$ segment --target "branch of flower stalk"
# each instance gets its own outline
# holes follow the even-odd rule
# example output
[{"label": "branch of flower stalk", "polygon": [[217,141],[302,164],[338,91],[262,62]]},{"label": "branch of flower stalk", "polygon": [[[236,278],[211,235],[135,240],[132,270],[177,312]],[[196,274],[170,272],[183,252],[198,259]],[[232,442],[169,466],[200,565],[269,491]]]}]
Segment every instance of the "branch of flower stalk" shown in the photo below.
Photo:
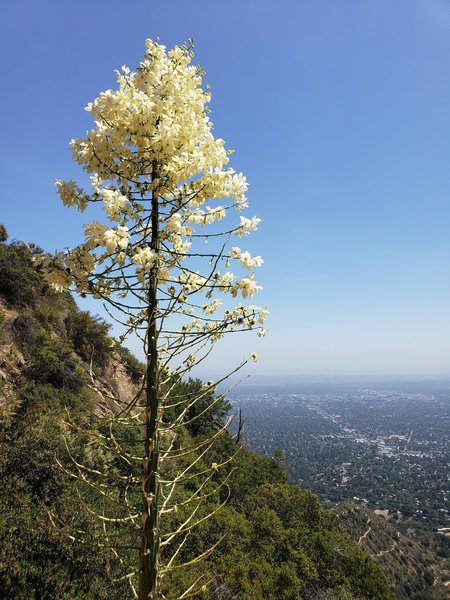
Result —
[{"label": "branch of flower stalk", "polygon": [[214,580],[211,578],[204,583],[201,587],[198,587],[199,583],[205,577],[202,575],[197,578],[191,586],[180,596],[179,596],[177,600],[185,600],[186,598],[190,598],[196,596],[200,593],[204,593],[207,589],[207,586]]},{"label": "branch of flower stalk", "polygon": [[[83,482],[90,483],[85,477],[84,472],[106,479],[109,479],[109,474],[90,468],[75,460],[68,446],[67,439],[63,437],[69,457],[77,469],[79,474],[74,473],[65,468],[57,458],[55,459],[60,468],[69,476]],[[127,484],[134,483],[133,479],[128,476],[118,476],[119,479],[126,482]],[[99,483],[95,486],[99,486],[99,492],[102,487],[108,488],[107,484]],[[116,501],[114,498],[102,492],[104,496]],[[73,424],[68,424],[73,427]],[[83,431],[81,428],[76,428],[79,429]]]},{"label": "branch of flower stalk", "polygon": [[210,473],[211,469],[209,468],[193,475],[186,477],[186,473],[187,473],[199,462],[200,462],[210,449],[211,449],[212,445],[210,444],[207,448],[200,453],[198,457],[188,464],[182,471],[178,473],[174,479],[170,480],[160,479],[161,484],[166,486],[170,486],[171,490],[170,490],[166,499],[161,508],[165,508],[170,500],[170,498],[176,485],[180,482],[192,479],[205,473]]},{"label": "branch of flower stalk", "polygon": [[[196,514],[198,509],[201,505],[201,502],[194,508],[190,515],[175,531],[171,533],[163,534],[161,537],[164,541],[161,542],[161,547],[168,545],[175,537],[186,532],[190,531],[202,523],[208,520],[217,513],[220,509],[224,507],[229,498],[230,494],[230,491],[228,487],[228,494],[225,500],[212,511],[205,516],[192,523],[191,522],[194,518]],[[190,562],[188,563],[184,563],[184,566],[194,563]],[[200,558],[201,556],[196,558]]]},{"label": "branch of flower stalk", "polygon": [[199,494],[209,482],[210,483],[215,472],[210,473],[204,480],[202,483],[188,499],[180,503],[175,504],[171,507],[166,509],[161,509],[161,514],[172,513],[176,510],[178,511],[181,507],[186,506],[190,504],[195,501],[201,502],[206,499],[212,496],[217,494],[221,489],[227,485],[226,483],[231,476],[233,471],[229,472],[224,480],[215,486],[213,490],[204,494]]},{"label": "branch of flower stalk", "polygon": [[[176,459],[184,457],[189,455],[193,452],[198,450],[211,443],[225,433],[235,416],[231,416],[227,421],[225,425],[221,428],[212,436],[192,446],[184,447],[182,451],[178,450],[164,451],[161,452],[161,460],[170,459]],[[168,427],[165,431],[171,431]]]},{"label": "branch of flower stalk", "polygon": [[[172,480],[161,480],[162,483],[167,486],[184,482],[194,480],[203,475],[211,473],[211,469],[215,472],[232,461],[237,454],[241,451],[242,447],[239,447],[230,457],[219,463],[215,463],[213,468],[212,465],[207,468],[195,473],[189,475],[185,475],[184,471],[180,473]],[[206,454],[210,447],[203,453]],[[232,470],[234,473],[235,469]]]},{"label": "branch of flower stalk", "polygon": [[84,500],[79,492],[77,487],[77,493],[79,501],[87,512],[88,512],[94,516],[99,520],[106,523],[125,523],[130,522],[134,525],[136,529],[140,529],[140,524],[139,522],[140,514],[138,513],[133,514],[126,517],[107,517],[98,513],[89,507],[89,506]]},{"label": "branch of flower stalk", "polygon": [[[107,544],[100,542],[90,541],[86,541],[86,531],[81,530],[77,530],[76,533],[84,537],[78,537],[68,533],[65,527],[66,524],[61,520],[57,514],[51,511],[48,507],[44,507],[51,523],[54,528],[65,537],[71,540],[87,546],[91,546],[101,548],[106,548],[111,549],[118,546],[117,545]],[[120,549],[128,549],[135,550],[137,546],[131,545],[122,545]],[[119,537],[120,534],[115,535],[109,534],[107,538]],[[57,524],[58,520],[62,524],[59,528]]]},{"label": "branch of flower stalk", "polygon": [[[224,534],[219,540],[204,552],[193,559],[189,561],[182,563],[179,565],[174,565],[170,567],[166,567],[161,570],[164,575],[167,572],[172,571],[176,569],[183,568],[187,566],[191,566],[203,560],[212,554],[217,547],[221,544],[226,537]],[[214,511],[208,518],[212,517],[217,511]],[[180,596],[181,599],[184,596]],[[206,518],[202,520],[203,522]]]}]

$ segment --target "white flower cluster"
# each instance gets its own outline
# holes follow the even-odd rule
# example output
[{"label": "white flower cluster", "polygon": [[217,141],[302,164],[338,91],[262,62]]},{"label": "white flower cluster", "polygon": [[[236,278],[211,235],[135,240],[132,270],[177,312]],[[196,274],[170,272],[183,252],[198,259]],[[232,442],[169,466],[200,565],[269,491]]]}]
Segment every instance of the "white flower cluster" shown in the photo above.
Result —
[{"label": "white flower cluster", "polygon": [[129,204],[127,198],[120,193],[119,191],[100,187],[101,186],[96,186],[96,191],[99,197],[103,198],[103,207],[111,221],[121,221],[123,213],[129,209]]},{"label": "white flower cluster", "polygon": [[187,213],[186,218],[189,223],[193,223],[201,225],[209,225],[226,217],[226,208],[223,206],[219,206],[212,208],[207,206],[205,211],[201,210],[194,210]]},{"label": "white flower cluster", "polygon": [[228,327],[229,325],[233,329],[237,326],[243,326],[250,329],[258,326],[260,331],[265,331],[259,326],[263,324],[269,315],[268,311],[255,305],[245,306],[241,304],[231,311],[229,310],[225,310],[224,317]]},{"label": "white flower cluster", "polygon": [[137,252],[132,256],[133,262],[137,265],[142,266],[144,271],[148,271],[152,268],[155,263],[157,259],[157,255],[150,247],[146,246],[146,247],[139,248]]},{"label": "white flower cluster", "polygon": [[247,235],[252,231],[256,230],[261,220],[255,216],[251,219],[241,216],[240,221],[239,227],[236,234],[241,237]]},{"label": "white flower cluster", "polygon": [[242,265],[247,269],[250,269],[260,267],[264,262],[261,256],[257,256],[252,258],[248,251],[243,251],[238,247],[231,247],[230,257],[234,259],[238,259]]},{"label": "white flower cluster", "polygon": [[[237,247],[226,253],[223,235],[245,236],[258,228],[260,218],[240,216],[238,225],[229,227],[219,225],[231,210],[241,211],[247,207],[247,182],[245,177],[228,166],[230,151],[226,150],[224,140],[213,136],[207,105],[211,94],[202,88],[202,71],[191,64],[190,49],[184,46],[168,50],[156,42],[147,39],[145,57],[135,72],[124,66],[117,74],[118,89],[105,91],[85,108],[95,120],[95,127],[82,138],[70,141],[74,159],[91,177],[92,193],[88,194],[73,181],[56,181],[58,192],[64,205],[84,211],[89,203],[99,203],[106,214],[107,224],[93,221],[85,226],[85,241],[77,247],[57,256],[46,265],[49,280],[59,289],[67,289],[72,285],[77,291],[108,299],[115,294],[121,299],[131,295],[137,300],[126,320],[130,326],[143,320],[140,311],[147,298],[150,278],[155,278],[164,297],[159,299],[177,315],[198,315],[186,325],[189,331],[203,332],[218,340],[225,330],[218,314],[223,300],[212,296],[218,292],[228,294],[233,298],[250,298],[261,290],[255,279],[254,270],[263,264],[263,259]],[[240,305],[237,310],[223,317],[228,325],[261,329],[268,312],[253,306],[245,315]],[[228,268],[233,259],[237,268],[252,271],[243,277],[229,271],[219,272],[221,263]],[[206,252],[200,242],[211,242]],[[195,294],[203,296],[201,300],[192,300]],[[157,227],[157,243],[154,236]]]},{"label": "white flower cluster", "polygon": [[66,181],[56,180],[55,184],[59,195],[62,201],[65,206],[76,206],[80,211],[84,211],[87,206],[89,198],[77,184],[73,181]]},{"label": "white flower cluster", "polygon": [[84,227],[86,239],[86,247],[90,250],[94,249],[101,245],[105,242],[105,234],[108,230],[108,226],[100,223],[96,221],[90,223],[85,225]]},{"label": "white flower cluster", "polygon": [[261,291],[262,287],[257,285],[252,274],[249,276],[241,279],[235,284],[231,290],[231,296],[236,297],[240,292],[244,298],[251,297]]},{"label": "white flower cluster", "polygon": [[217,298],[210,303],[202,307],[204,313],[207,314],[211,315],[215,313],[222,305],[222,300]]},{"label": "white flower cluster", "polygon": [[178,281],[182,286],[182,288],[185,293],[189,293],[193,291],[197,291],[204,287],[207,282],[205,278],[197,273],[187,273],[183,271],[179,276]]},{"label": "white flower cluster", "polygon": [[124,226],[118,226],[117,229],[109,229],[104,232],[103,237],[107,250],[111,253],[118,247],[123,250],[127,249],[129,238],[128,227]]}]

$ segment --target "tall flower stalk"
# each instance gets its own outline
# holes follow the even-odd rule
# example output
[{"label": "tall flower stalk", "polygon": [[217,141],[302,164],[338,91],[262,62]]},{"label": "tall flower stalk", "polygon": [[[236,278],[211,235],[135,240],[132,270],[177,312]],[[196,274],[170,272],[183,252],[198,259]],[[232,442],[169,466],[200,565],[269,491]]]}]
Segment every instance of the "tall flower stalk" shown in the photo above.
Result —
[{"label": "tall flower stalk", "polygon": [[[123,327],[122,341],[131,335],[140,338],[146,359],[145,377],[140,391],[126,406],[119,402],[111,422],[128,417],[141,424],[144,432],[144,457],[130,457],[111,434],[109,440],[130,464],[140,463],[141,516],[137,517],[131,505],[126,519],[140,531],[139,570],[128,575],[136,597],[141,600],[163,598],[163,579],[178,563],[180,552],[192,528],[212,514],[200,515],[201,502],[211,495],[210,487],[216,474],[230,459],[199,471],[202,478],[190,497],[177,505],[175,490],[186,480],[198,475],[198,469],[226,425],[198,444],[178,441],[185,425],[202,414],[192,417],[192,409],[215,391],[217,382],[207,382],[193,398],[176,395],[176,383],[209,356],[215,344],[228,333],[253,329],[264,336],[264,322],[269,312],[255,305],[242,303],[261,291],[255,280],[255,270],[263,261],[236,246],[227,247],[232,236],[243,237],[258,228],[259,218],[232,214],[247,209],[245,177],[228,166],[230,151],[226,151],[224,141],[213,136],[208,107],[210,92],[202,87],[203,70],[191,64],[192,42],[167,51],[161,44],[147,39],[145,57],[134,73],[124,66],[117,74],[118,89],[104,92],[86,107],[96,123],[84,138],[72,140],[73,158],[89,174],[92,188],[88,193],[73,181],[56,181],[62,202],[83,212],[90,204],[95,212],[97,205],[106,213],[102,222],[95,220],[84,226],[85,242],[48,260],[45,266],[51,284],[59,290],[68,289],[102,300],[107,313]],[[164,517],[176,514],[181,509],[182,518],[167,530]],[[178,597],[187,598],[195,593],[196,582]],[[186,464],[181,460],[195,452],[197,456]],[[165,464],[170,465],[170,477],[166,477]],[[214,489],[227,485],[223,479]],[[244,358],[236,370],[248,361]]]}]

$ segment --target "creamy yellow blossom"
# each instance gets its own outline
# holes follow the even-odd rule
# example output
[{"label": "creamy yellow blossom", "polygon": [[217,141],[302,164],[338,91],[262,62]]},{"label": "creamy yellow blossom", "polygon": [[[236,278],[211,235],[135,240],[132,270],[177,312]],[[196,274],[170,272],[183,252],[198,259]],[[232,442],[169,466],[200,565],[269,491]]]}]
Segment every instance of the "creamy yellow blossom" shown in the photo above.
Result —
[{"label": "creamy yellow blossom", "polygon": [[157,258],[157,254],[149,247],[145,247],[143,248],[139,248],[138,251],[133,254],[132,259],[135,264],[141,266],[146,270],[150,270],[155,263]]},{"label": "creamy yellow blossom", "polygon": [[117,229],[110,229],[105,231],[103,235],[103,239],[108,251],[109,252],[113,252],[118,246],[121,250],[125,250],[127,248],[129,239],[128,228],[123,226],[118,226]]},{"label": "creamy yellow blossom", "polygon": [[255,216],[251,219],[241,216],[240,221],[239,227],[236,233],[239,236],[243,236],[248,235],[251,231],[256,230],[261,220]]},{"label": "creamy yellow blossom", "polygon": [[[84,137],[72,140],[71,145],[74,159],[89,175],[92,189],[89,194],[73,181],[56,181],[57,189],[63,203],[84,211],[90,203],[98,203],[104,212],[105,222],[93,221],[85,226],[85,242],[61,255],[53,262],[51,279],[59,289],[72,287],[84,293],[92,293],[95,297],[127,299],[132,290],[133,297],[126,322],[131,328],[142,321],[141,305],[146,303],[150,277],[159,285],[161,323],[168,320],[167,309],[183,321],[177,324],[185,336],[207,335],[212,343],[229,331],[254,328],[260,331],[269,312],[254,305],[229,307],[225,298],[214,297],[218,293],[238,299],[248,299],[261,291],[253,271],[264,263],[262,258],[236,246],[227,251],[224,243],[231,233],[243,237],[257,229],[261,219],[240,214],[237,226],[219,225],[235,211],[246,209],[248,184],[244,175],[229,166],[230,151],[222,138],[214,138],[207,106],[212,95],[202,87],[202,71],[192,64],[188,47],[182,46],[168,50],[157,42],[147,40],[145,56],[135,71],[124,65],[116,73],[118,86],[103,92],[85,107],[95,123]],[[170,347],[169,338],[160,332],[161,346]],[[151,243],[156,226],[159,242]],[[158,207],[156,219],[152,218],[155,201]],[[219,315],[223,301],[228,309]],[[246,269],[252,272],[239,274]]]}]

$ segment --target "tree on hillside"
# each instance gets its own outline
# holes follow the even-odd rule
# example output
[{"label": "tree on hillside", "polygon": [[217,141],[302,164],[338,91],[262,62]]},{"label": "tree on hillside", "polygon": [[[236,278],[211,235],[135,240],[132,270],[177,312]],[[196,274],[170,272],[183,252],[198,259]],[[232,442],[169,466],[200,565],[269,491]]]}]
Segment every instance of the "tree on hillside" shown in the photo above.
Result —
[{"label": "tree on hillside", "polygon": [[8,234],[6,229],[4,225],[2,224],[0,224],[0,242],[5,242],[8,238]]},{"label": "tree on hillside", "polygon": [[[118,89],[104,92],[86,107],[96,123],[84,138],[71,141],[74,159],[90,176],[92,190],[88,192],[73,181],[56,181],[62,203],[82,211],[97,203],[106,214],[103,223],[95,220],[85,226],[85,242],[44,262],[49,281],[59,290],[69,289],[102,300],[108,314],[125,328],[121,341],[131,334],[140,338],[146,359],[145,376],[139,393],[126,405],[119,404],[103,443],[116,451],[131,470],[140,463],[140,515],[134,510],[133,491],[137,479],[126,472],[120,475],[124,483],[123,501],[128,513],[123,517],[97,515],[105,527],[120,520],[130,522],[139,532],[139,567],[127,576],[138,599],[163,598],[165,576],[182,564],[183,547],[192,529],[217,510],[205,511],[202,502],[227,484],[217,475],[231,457],[207,465],[207,454],[227,425],[208,431],[194,447],[188,428],[215,406],[223,406],[223,396],[213,396],[219,381],[192,385],[188,394],[178,383],[209,356],[215,344],[226,334],[252,329],[264,336],[263,324],[268,312],[251,303],[243,304],[260,290],[253,273],[263,260],[236,246],[227,249],[232,236],[243,237],[258,228],[259,218],[243,216],[232,218],[233,212],[247,209],[245,177],[227,166],[231,152],[226,150],[224,140],[214,138],[208,113],[209,91],[202,87],[203,70],[191,64],[192,42],[168,51],[160,44],[147,39],[145,57],[134,73],[124,66],[117,74]],[[127,420],[140,425],[144,446],[143,456],[128,453],[113,430],[116,424],[122,426]],[[192,597],[206,583],[198,578],[178,598]],[[91,475],[105,476],[76,462],[77,472],[84,482]],[[193,480],[190,496],[179,499],[178,488],[184,482]],[[191,564],[209,553],[215,544],[201,555],[183,562]],[[98,488],[105,498],[108,494],[107,485]],[[229,226],[220,225],[229,216]],[[244,358],[236,371],[248,361]]]}]

